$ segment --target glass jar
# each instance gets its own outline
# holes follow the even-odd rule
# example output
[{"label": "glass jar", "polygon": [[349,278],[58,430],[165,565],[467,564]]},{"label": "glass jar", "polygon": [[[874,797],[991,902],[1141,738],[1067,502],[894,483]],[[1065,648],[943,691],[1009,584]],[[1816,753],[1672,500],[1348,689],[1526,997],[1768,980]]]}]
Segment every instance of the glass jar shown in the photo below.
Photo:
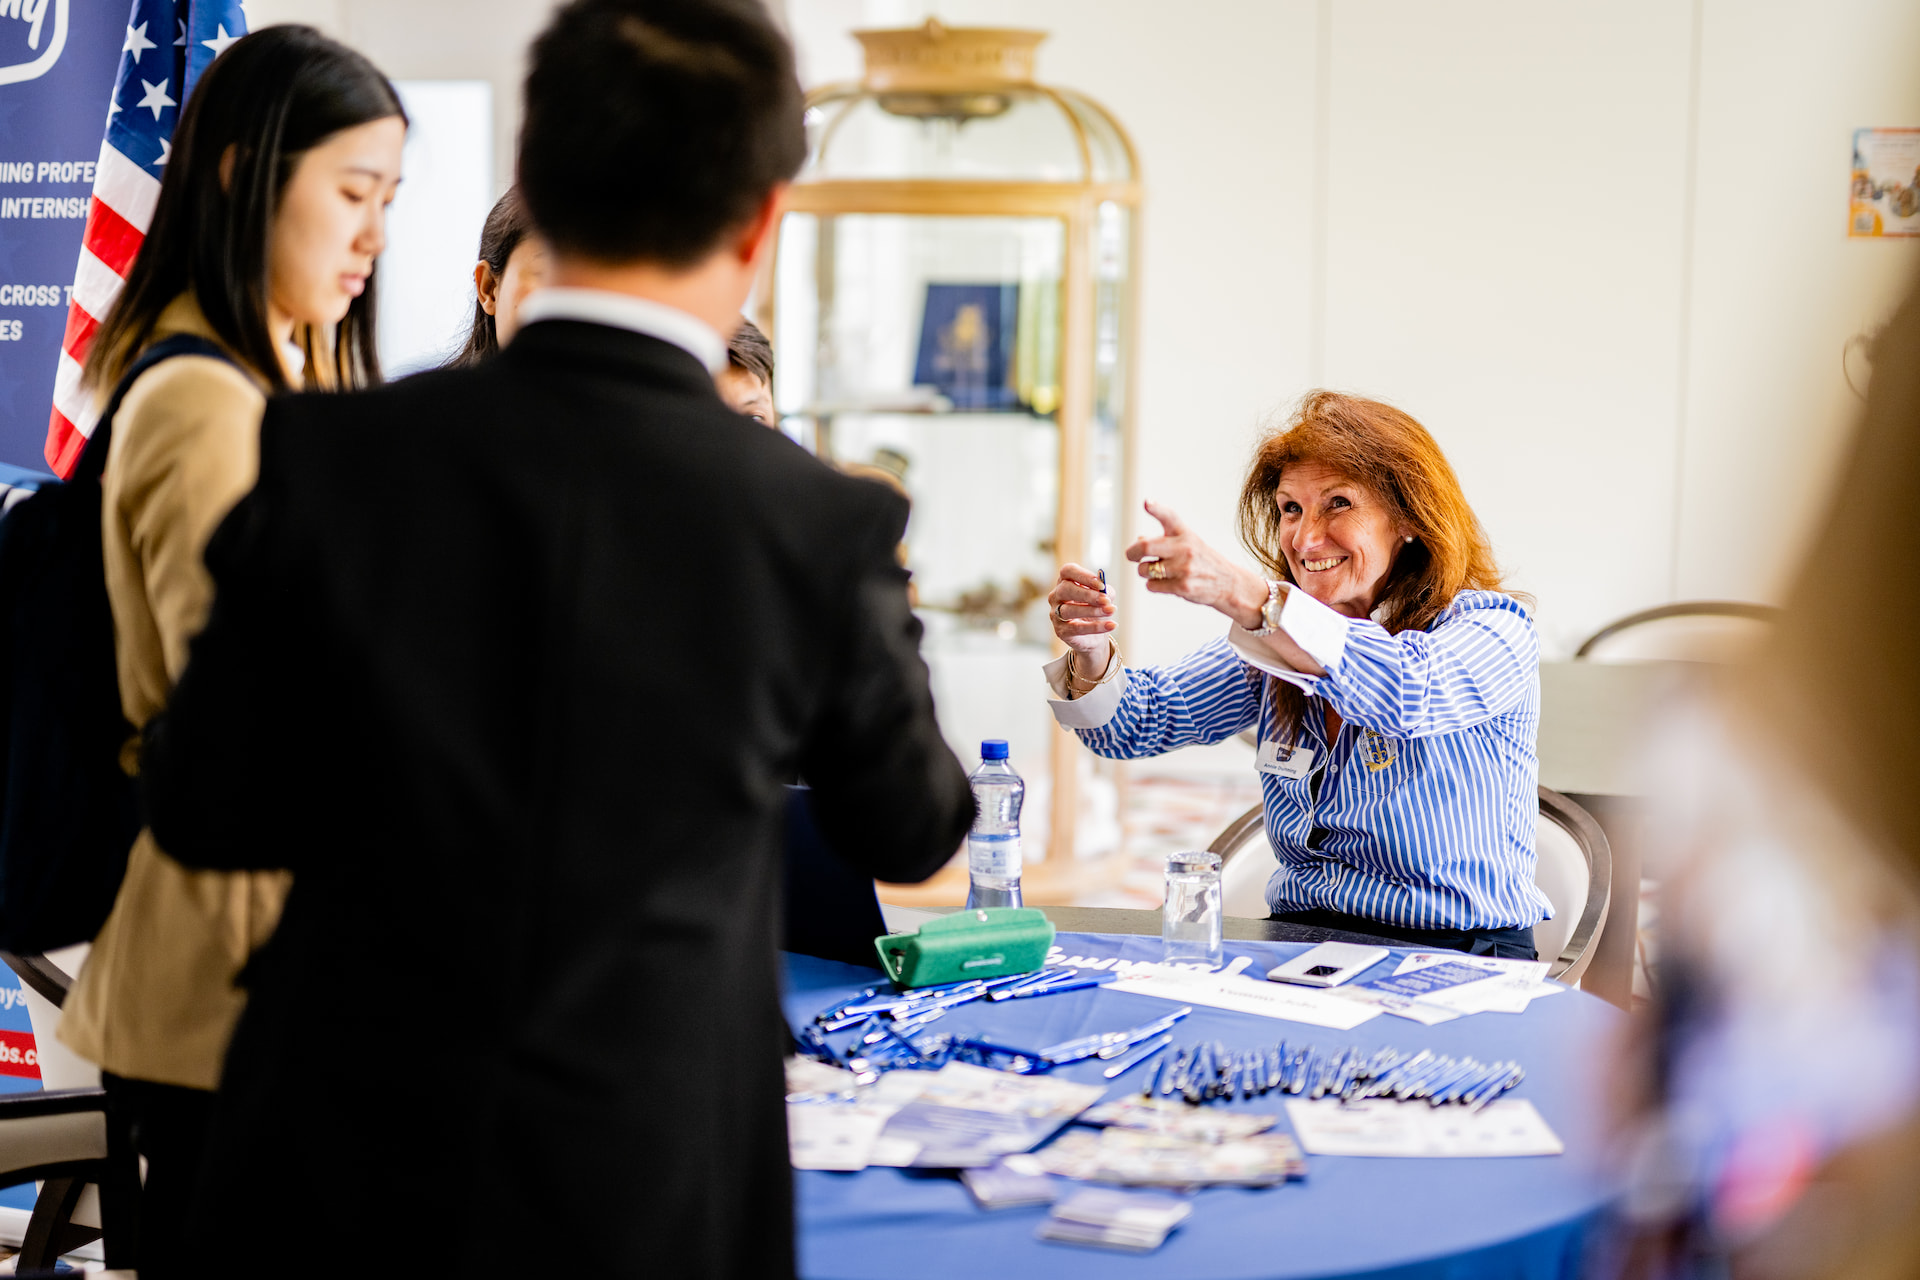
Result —
[{"label": "glass jar", "polygon": [[1172,963],[1201,963],[1217,968],[1222,962],[1222,897],[1219,856],[1209,851],[1178,852],[1169,856],[1166,867],[1162,930],[1164,961]]}]

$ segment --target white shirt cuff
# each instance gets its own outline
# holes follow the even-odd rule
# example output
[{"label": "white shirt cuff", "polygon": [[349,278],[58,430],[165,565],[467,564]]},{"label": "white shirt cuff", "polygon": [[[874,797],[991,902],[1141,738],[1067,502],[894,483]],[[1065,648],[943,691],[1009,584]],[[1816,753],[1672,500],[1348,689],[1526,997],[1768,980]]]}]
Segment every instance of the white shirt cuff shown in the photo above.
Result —
[{"label": "white shirt cuff", "polygon": [[1111,681],[1097,686],[1077,699],[1070,699],[1067,682],[1069,667],[1073,654],[1069,652],[1044,665],[1042,670],[1055,697],[1048,702],[1058,723],[1071,730],[1092,730],[1101,728],[1113,718],[1123,694],[1128,677],[1124,668]]},{"label": "white shirt cuff", "polygon": [[[1300,589],[1288,584],[1280,618],[1280,628],[1329,674],[1344,654],[1350,620]],[[1228,637],[1230,645],[1241,658],[1257,669],[1311,692],[1320,678],[1297,671],[1282,660],[1271,648],[1238,624],[1232,624]]]},{"label": "white shirt cuff", "polygon": [[1230,624],[1228,639],[1230,646],[1241,659],[1256,669],[1287,682],[1309,693],[1313,692],[1319,678],[1298,671],[1288,665],[1257,637],[1237,624]]},{"label": "white shirt cuff", "polygon": [[1344,655],[1351,620],[1297,587],[1288,585],[1280,620],[1281,629],[1326,671],[1331,673]]}]

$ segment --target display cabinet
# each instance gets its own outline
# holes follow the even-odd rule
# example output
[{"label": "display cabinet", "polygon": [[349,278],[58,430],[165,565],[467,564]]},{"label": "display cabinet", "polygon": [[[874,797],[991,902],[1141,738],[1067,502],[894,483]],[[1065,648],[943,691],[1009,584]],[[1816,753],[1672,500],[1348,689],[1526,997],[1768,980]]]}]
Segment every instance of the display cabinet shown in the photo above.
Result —
[{"label": "display cabinet", "polygon": [[944,733],[969,763],[982,736],[1006,737],[1029,787],[1025,828],[1029,863],[1052,863],[1042,877],[1057,879],[1081,835],[1096,827],[1098,845],[1118,839],[1113,787],[1046,711],[1039,667],[1056,651],[1043,599],[1063,559],[1115,570],[1120,515],[1128,500],[1140,182],[1134,150],[1121,124],[1088,97],[1034,78],[1040,31],[947,28],[934,19],[918,29],[855,31],[867,54],[863,80],[818,88],[807,97],[808,159],[792,188],[761,310],[779,355],[775,399],[786,429],[827,460],[890,472],[914,502],[906,546]]}]

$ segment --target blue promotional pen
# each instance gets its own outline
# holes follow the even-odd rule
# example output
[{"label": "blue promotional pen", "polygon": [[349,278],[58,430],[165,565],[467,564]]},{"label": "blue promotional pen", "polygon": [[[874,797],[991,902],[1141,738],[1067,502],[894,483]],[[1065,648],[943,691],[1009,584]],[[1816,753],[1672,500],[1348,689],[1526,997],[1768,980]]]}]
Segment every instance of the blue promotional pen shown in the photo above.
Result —
[{"label": "blue promotional pen", "polygon": [[998,978],[988,979],[977,983],[971,989],[954,991],[925,1004],[923,1008],[949,1008],[983,998],[993,990],[1018,981],[1024,975],[1009,975]]},{"label": "blue promotional pen", "polygon": [[1109,1044],[1098,1053],[1103,1058],[1116,1057],[1129,1050],[1132,1046],[1170,1029],[1193,1011],[1191,1006],[1184,1006],[1175,1012],[1155,1021],[1122,1033],[1114,1033],[1109,1039]]},{"label": "blue promotional pen", "polygon": [[1044,968],[1036,973],[1025,975],[1018,981],[990,993],[990,999],[997,1002],[1011,998],[1017,993],[1030,988],[1043,987],[1052,983],[1065,980],[1069,975],[1078,974],[1078,970],[1070,968]]},{"label": "blue promotional pen", "polygon": [[1141,1063],[1151,1059],[1165,1050],[1172,1042],[1172,1034],[1164,1034],[1156,1040],[1150,1042],[1139,1050],[1136,1056],[1117,1062],[1103,1071],[1104,1078],[1111,1080],[1120,1077]]},{"label": "blue promotional pen", "polygon": [[1190,1064],[1196,1051],[1191,1047],[1180,1050],[1174,1057],[1169,1067],[1163,1071],[1160,1092],[1164,1097],[1184,1090],[1185,1079]]},{"label": "blue promotional pen", "polygon": [[928,988],[914,993],[912,997],[852,1006],[843,1011],[838,1020],[844,1025],[845,1018],[863,1013],[889,1014],[898,1020],[913,1018],[934,1009],[946,1009],[978,999],[994,988],[1018,981],[1027,975],[1007,975],[999,978],[971,981],[940,988]]},{"label": "blue promotional pen", "polygon": [[1159,1034],[1192,1012],[1192,1006],[1184,1006],[1177,1011],[1151,1023],[1124,1031],[1087,1036],[1060,1043],[1041,1050],[1040,1057],[1057,1065],[1101,1054],[1102,1050],[1112,1049],[1123,1053],[1126,1047]]},{"label": "blue promotional pen", "polygon": [[1524,1070],[1516,1063],[1499,1064],[1508,1069],[1494,1081],[1477,1093],[1461,1099],[1470,1111],[1477,1112],[1503,1093],[1521,1082],[1525,1074]]},{"label": "blue promotional pen", "polygon": [[1051,995],[1109,984],[1117,979],[1117,975],[1110,973],[1100,973],[1091,977],[1079,978],[1069,981],[1056,982],[1049,985],[1019,988],[1002,993],[1006,999],[1019,999]]},{"label": "blue promotional pen", "polygon": [[816,1023],[822,1023],[830,1021],[841,1016],[848,1007],[871,999],[880,993],[880,988],[876,986],[867,988],[817,1013],[812,1020]]},{"label": "blue promotional pen", "polygon": [[920,1065],[928,1065],[926,1059],[897,1029],[883,1024],[883,1030],[886,1036],[890,1038],[899,1051],[904,1053],[913,1064]]},{"label": "blue promotional pen", "polygon": [[1472,1059],[1466,1059],[1462,1070],[1455,1073],[1441,1089],[1437,1090],[1432,1101],[1435,1106],[1451,1102],[1466,1089],[1482,1082],[1491,1069]]},{"label": "blue promotional pen", "polygon": [[968,1037],[961,1043],[1003,1055],[1037,1059],[1042,1056],[1034,1050],[1006,1045],[978,1037]]},{"label": "blue promotional pen", "polygon": [[1197,1104],[1204,1100],[1207,1077],[1210,1071],[1211,1050],[1203,1041],[1196,1049],[1194,1057],[1183,1080],[1181,1095],[1188,1104]]},{"label": "blue promotional pen", "polygon": [[[1150,1100],[1163,1082],[1172,1064],[1177,1061],[1177,1053],[1161,1058],[1156,1068],[1150,1072],[1140,1095],[1143,1100]],[[1171,1039],[1169,1035],[1168,1039],[1170,1044]]]},{"label": "blue promotional pen", "polygon": [[866,1002],[849,1005],[838,1010],[835,1016],[841,1018],[858,1013],[879,1013],[945,999],[1014,980],[1024,975],[1010,975],[1003,979],[976,979],[916,989],[885,996]]},{"label": "blue promotional pen", "polygon": [[1426,1097],[1431,1105],[1438,1106],[1446,1100],[1448,1090],[1459,1081],[1469,1078],[1484,1069],[1483,1065],[1470,1058],[1460,1062],[1454,1063],[1428,1082]]}]

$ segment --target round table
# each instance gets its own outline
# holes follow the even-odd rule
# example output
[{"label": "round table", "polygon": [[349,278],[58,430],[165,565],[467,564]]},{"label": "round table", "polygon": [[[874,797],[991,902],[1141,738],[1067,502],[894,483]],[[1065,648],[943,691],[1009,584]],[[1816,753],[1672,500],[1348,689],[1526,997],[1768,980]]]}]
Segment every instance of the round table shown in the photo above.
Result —
[{"label": "round table", "polygon": [[[857,1173],[795,1172],[796,1220],[800,1275],[809,1280],[1007,1280],[1031,1276],[1057,1280],[1267,1280],[1331,1276],[1525,1278],[1575,1277],[1593,1227],[1614,1193],[1602,1163],[1600,1098],[1609,1043],[1624,1030],[1624,1014],[1596,998],[1570,991],[1534,1000],[1525,1014],[1479,1014],[1431,1027],[1385,1014],[1346,1032],[1200,1006],[1177,1027],[1176,1044],[1215,1039],[1233,1048],[1303,1041],[1331,1051],[1348,1045],[1397,1047],[1520,1061],[1529,1075],[1510,1096],[1529,1098],[1566,1146],[1565,1155],[1544,1157],[1419,1159],[1312,1156],[1306,1180],[1263,1189],[1219,1188],[1197,1193],[1192,1216],[1153,1254],[1134,1255],[1044,1243],[1033,1238],[1045,1207],[982,1211],[951,1173],[874,1168]],[[1097,988],[1038,999],[962,1006],[941,1023],[941,1030],[995,1032],[1005,1043],[1040,1045],[1141,1024],[1169,1011],[1167,1001]],[[802,956],[787,956],[785,1010],[796,1027],[834,1000],[876,982],[878,971]],[[1061,933],[1057,941],[1069,957],[1158,959],[1157,937]],[[1249,955],[1255,976],[1306,948],[1304,943],[1228,941],[1227,956]],[[1100,1063],[1061,1067],[1066,1078],[1101,1084]],[[1142,1087],[1144,1068],[1111,1084],[1109,1098]],[[1231,1105],[1279,1113],[1284,1100],[1276,1094]],[[1360,979],[1391,973],[1397,954]]]}]

